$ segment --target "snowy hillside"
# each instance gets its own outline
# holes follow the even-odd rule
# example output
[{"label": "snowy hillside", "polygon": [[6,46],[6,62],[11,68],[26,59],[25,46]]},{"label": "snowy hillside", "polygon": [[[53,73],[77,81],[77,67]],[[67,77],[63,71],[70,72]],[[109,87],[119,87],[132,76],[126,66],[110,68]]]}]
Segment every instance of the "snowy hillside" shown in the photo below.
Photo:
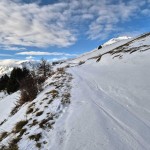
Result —
[{"label": "snowy hillside", "polygon": [[132,40],[130,39],[132,38],[129,38],[125,36],[124,38],[115,38],[119,40],[117,41],[116,39],[114,43],[105,44],[107,45],[103,47],[104,48],[98,49],[97,48],[80,56],[76,59],[74,59],[68,62],[75,64],[73,63],[76,63],[80,61],[85,61],[91,58],[92,57],[98,56],[98,55],[106,52],[111,50],[124,44]]},{"label": "snowy hillside", "polygon": [[[16,141],[19,150],[73,150],[150,150],[150,76],[150,72],[149,68],[150,64],[150,32],[136,38],[127,39],[116,42],[110,45],[106,45],[100,50],[96,49],[79,57],[55,66],[55,68],[66,67],[63,71],[58,70],[50,77],[46,81],[43,85],[43,91],[40,92],[36,99],[23,105],[13,116],[10,113],[16,102],[19,98],[19,91],[11,95],[5,95],[1,92],[0,109],[0,130],[1,136],[0,141],[0,146],[8,146],[8,143]],[[16,133],[16,124],[20,121],[24,121],[25,125]]]}]

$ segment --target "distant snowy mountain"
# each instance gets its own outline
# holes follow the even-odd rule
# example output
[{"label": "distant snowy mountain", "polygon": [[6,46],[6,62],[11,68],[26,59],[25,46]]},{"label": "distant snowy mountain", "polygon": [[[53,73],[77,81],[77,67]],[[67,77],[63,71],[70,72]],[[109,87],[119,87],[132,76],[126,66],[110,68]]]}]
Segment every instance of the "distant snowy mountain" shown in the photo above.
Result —
[{"label": "distant snowy mountain", "polygon": [[102,45],[103,47],[106,46],[110,45],[123,40],[131,39],[131,37],[125,36],[120,36],[122,37],[114,38],[113,38],[108,41]]},{"label": "distant snowy mountain", "polygon": [[12,70],[14,67],[18,67],[21,68],[25,67],[31,70],[37,67],[38,63],[37,61],[25,60],[19,61],[21,60],[0,60],[0,76],[2,76],[4,74],[9,74]]}]

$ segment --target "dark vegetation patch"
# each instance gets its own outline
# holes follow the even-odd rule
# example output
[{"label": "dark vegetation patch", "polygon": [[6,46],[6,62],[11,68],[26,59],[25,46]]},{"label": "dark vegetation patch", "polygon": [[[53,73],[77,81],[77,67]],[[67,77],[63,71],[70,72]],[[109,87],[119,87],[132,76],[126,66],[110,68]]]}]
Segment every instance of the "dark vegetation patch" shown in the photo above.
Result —
[{"label": "dark vegetation patch", "polygon": [[28,122],[27,120],[23,120],[18,122],[17,123],[15,126],[14,133],[17,133],[21,131],[22,129]]},{"label": "dark vegetation patch", "polygon": [[0,149],[1,150],[19,150],[17,143],[20,141],[20,137],[17,137],[13,139],[8,143],[8,146],[2,146]]},{"label": "dark vegetation patch", "polygon": [[32,135],[29,136],[30,141],[31,140],[33,140],[37,142],[38,141],[39,141],[42,136],[42,134],[40,133]]},{"label": "dark vegetation patch", "polygon": [[34,109],[29,107],[26,113],[27,114],[28,114],[32,113]]},{"label": "dark vegetation patch", "polygon": [[19,137],[23,137],[21,136],[27,131],[26,127],[25,129],[21,129],[19,136]]},{"label": "dark vegetation patch", "polygon": [[52,90],[51,91],[46,93],[47,94],[51,94],[53,98],[57,97],[59,93],[57,90],[54,89]]},{"label": "dark vegetation patch", "polygon": [[53,99],[50,99],[47,104],[51,104],[53,101]]},{"label": "dark vegetation patch", "polygon": [[43,113],[43,111],[40,111],[36,113],[36,116],[41,116]]},{"label": "dark vegetation patch", "polygon": [[8,132],[2,132],[0,136],[0,142],[8,136]]},{"label": "dark vegetation patch", "polygon": [[16,114],[21,106],[21,104],[17,102],[15,105],[15,106],[11,111],[10,115],[12,115]]},{"label": "dark vegetation patch", "polygon": [[45,129],[47,127],[52,128],[51,123],[47,122],[49,121],[49,117],[48,119],[44,119],[39,123],[39,127]]},{"label": "dark vegetation patch", "polygon": [[61,99],[62,104],[66,104],[70,103],[70,97],[71,97],[70,93],[64,93],[62,96],[62,101]]},{"label": "dark vegetation patch", "polygon": [[40,150],[41,146],[41,143],[36,143],[36,148],[37,146]]}]

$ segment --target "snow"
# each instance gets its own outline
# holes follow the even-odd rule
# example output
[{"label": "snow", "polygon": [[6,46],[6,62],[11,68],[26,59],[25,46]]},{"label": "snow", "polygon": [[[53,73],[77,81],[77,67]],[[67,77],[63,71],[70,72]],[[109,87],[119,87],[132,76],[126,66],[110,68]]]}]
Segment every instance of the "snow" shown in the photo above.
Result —
[{"label": "snow", "polygon": [[124,40],[131,39],[131,37],[126,36],[122,36],[120,37],[111,39],[102,45],[103,47],[106,46],[111,45],[117,42]]},{"label": "snow", "polygon": [[0,123],[9,116],[12,109],[15,105],[18,100],[20,95],[19,92],[17,92],[11,95],[6,96],[1,100],[0,101],[0,113],[1,111],[0,116]]},{"label": "snow", "polygon": [[129,38],[129,39],[120,40],[120,41],[113,43],[115,44],[105,46],[101,49],[97,50],[99,49],[95,49],[80,56],[67,62],[68,65],[68,63],[72,65],[73,65],[80,62],[81,61],[85,61],[91,58],[99,55],[103,53],[105,53],[111,50],[124,44],[132,40],[132,39]]},{"label": "snow", "polygon": [[[42,136],[39,142],[42,143],[42,148],[43,150],[47,150],[47,145],[50,145],[51,141],[52,140],[48,139],[50,133],[53,128],[53,125],[65,110],[68,106],[67,103],[63,103],[62,101],[65,93],[69,93],[70,89],[71,75],[67,73],[57,71],[54,75],[48,78],[43,85],[43,89],[32,102],[25,103],[25,104],[21,106],[17,112],[13,115],[10,115],[11,110],[15,107],[15,103],[19,98],[19,91],[13,94],[9,95],[0,101],[0,119],[6,119],[0,126],[0,134],[4,132],[5,132],[9,133],[7,137],[1,141],[0,146],[5,145],[7,146],[13,138],[16,138],[19,134],[13,132],[15,128],[16,123],[21,121],[24,120],[28,120],[28,122],[24,127],[24,129],[28,129],[27,130],[26,134],[23,135],[21,140],[18,143],[18,145],[19,149],[23,150],[27,149],[31,149],[35,150],[39,148],[36,147],[37,142],[34,141],[29,139],[29,136],[41,133]],[[52,90],[57,90],[59,94],[55,97],[53,97],[51,93]],[[49,119],[44,123],[44,127],[41,127],[40,124],[44,119]],[[33,108],[33,112],[28,114],[26,113],[29,108]],[[37,112],[42,112],[42,114],[38,116],[37,117]],[[34,126],[33,124],[34,120],[38,121],[37,122]],[[66,99],[69,100],[69,97]],[[43,142],[44,142],[46,143],[44,145]]]},{"label": "snow", "polygon": [[[150,150],[150,103],[149,99],[150,85],[150,73],[149,69],[150,63],[149,59],[150,55],[150,51],[146,51],[144,52],[138,52],[130,54],[124,54],[123,59],[115,58],[117,59],[112,59],[109,54],[105,55],[99,63],[96,63],[95,60],[89,60],[84,64],[80,66],[73,67],[68,71],[73,74],[74,80],[71,93],[72,97],[71,104],[67,111],[63,115],[63,116],[56,125],[54,143],[49,149],[62,150],[74,150],[78,149],[87,150],[101,150],[99,149],[113,150],[120,149],[125,150],[129,149],[138,150]],[[138,40],[135,45],[139,45],[137,44],[142,40]],[[148,40],[143,39],[143,42]],[[90,54],[87,56],[90,57]],[[82,57],[78,58],[81,59]]]},{"label": "snow", "polygon": [[[42,143],[46,140],[46,145],[42,144],[41,150],[111,150],[119,149],[124,150],[150,150],[150,103],[149,99],[150,87],[150,72],[149,68],[150,64],[149,57],[150,59],[150,35],[136,38],[135,39],[121,38],[116,42],[110,45],[106,45],[100,50],[95,49],[92,51],[74,59],[67,61],[60,65],[55,65],[55,72],[58,67],[64,67],[68,65],[72,66],[66,71],[69,72],[62,75],[56,73],[47,79],[43,86],[43,91],[40,92],[36,99],[22,106],[16,114],[10,117],[9,115],[11,109],[14,105],[15,99],[18,95],[18,92],[13,95],[6,96],[0,93],[0,96],[5,98],[0,100],[0,120],[8,119],[5,123],[0,126],[0,133],[4,130],[11,132],[17,121],[28,119],[29,123],[23,127],[27,129],[27,131],[22,137],[18,144],[20,150],[30,149],[35,150],[39,149],[35,146],[36,142],[32,140],[29,140],[29,136],[33,134],[42,133],[42,137],[39,142]],[[52,128],[41,129],[38,124],[49,116],[53,115],[54,119],[48,122],[53,124]],[[71,103],[67,105],[62,105],[61,101],[65,92],[71,92]],[[35,112],[26,115],[26,112],[29,107],[33,103],[34,112],[37,108],[44,113],[41,116],[37,117]],[[48,105],[48,101],[53,99],[50,93],[50,90],[57,89],[59,93],[58,97],[54,98],[52,102]],[[1,142],[6,145],[12,138],[13,134],[11,134]],[[32,127],[30,126],[35,118],[39,123]],[[97,63],[95,56],[99,56],[101,54],[102,56],[101,60]],[[73,80],[70,84],[70,73],[73,77]],[[81,61],[86,61],[81,65],[77,65]],[[55,88],[59,85],[62,85],[61,88]],[[111,54],[112,51],[116,53]]]},{"label": "snow", "polygon": [[16,60],[10,59],[6,59],[4,60],[0,60],[0,76],[4,75],[5,74],[10,74],[10,73],[13,69],[15,67],[23,68],[24,67],[28,68],[29,70],[33,70],[37,68],[37,66],[39,63],[38,61],[26,60]]},{"label": "snow", "polygon": [[8,95],[6,94],[8,93],[6,93],[2,91],[1,93],[0,91],[0,100],[1,100]]}]

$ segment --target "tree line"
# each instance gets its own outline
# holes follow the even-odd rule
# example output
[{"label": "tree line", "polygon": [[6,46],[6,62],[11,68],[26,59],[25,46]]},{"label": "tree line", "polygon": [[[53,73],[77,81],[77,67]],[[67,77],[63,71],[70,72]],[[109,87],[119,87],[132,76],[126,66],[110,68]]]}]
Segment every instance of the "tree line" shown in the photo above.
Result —
[{"label": "tree line", "polygon": [[37,95],[40,89],[40,85],[44,82],[48,75],[50,75],[52,70],[51,67],[51,66],[46,60],[42,59],[37,69],[37,73],[36,73],[33,71],[31,71],[25,67],[23,68],[13,68],[9,76],[7,74],[3,75],[0,79],[0,91],[4,91],[8,93],[9,94],[11,94],[19,90],[21,91],[21,99],[19,99],[23,102],[26,101],[30,101],[34,99]]}]

